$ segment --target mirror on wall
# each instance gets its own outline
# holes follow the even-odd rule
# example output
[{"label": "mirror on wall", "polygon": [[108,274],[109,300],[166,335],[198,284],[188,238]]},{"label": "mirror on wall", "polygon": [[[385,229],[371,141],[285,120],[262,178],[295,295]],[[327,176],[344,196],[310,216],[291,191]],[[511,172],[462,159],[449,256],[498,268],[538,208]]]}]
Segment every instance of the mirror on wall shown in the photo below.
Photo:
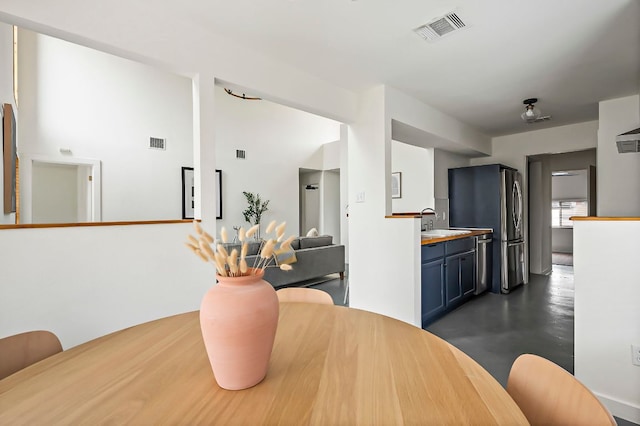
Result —
[{"label": "mirror on wall", "polygon": [[[182,167],[193,167],[192,82],[190,78],[144,64],[21,28],[17,32],[17,73],[19,101],[16,114],[17,128],[17,150],[20,161],[18,194],[20,210],[20,223],[60,223],[94,221],[133,221],[182,219]],[[13,42],[12,25],[0,24],[3,28],[0,33],[1,53],[5,55],[12,51],[4,46]],[[0,76],[0,96],[12,96],[13,76]],[[13,99],[0,99],[5,103]]]}]

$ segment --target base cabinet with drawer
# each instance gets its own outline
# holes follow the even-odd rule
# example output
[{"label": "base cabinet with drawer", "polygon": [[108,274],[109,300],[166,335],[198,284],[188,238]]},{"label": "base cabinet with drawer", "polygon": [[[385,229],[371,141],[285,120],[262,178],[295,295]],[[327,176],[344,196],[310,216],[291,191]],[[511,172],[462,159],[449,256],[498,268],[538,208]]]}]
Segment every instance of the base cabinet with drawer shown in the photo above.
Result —
[{"label": "base cabinet with drawer", "polygon": [[460,305],[474,294],[476,285],[475,278],[475,237],[470,237],[432,244],[422,245],[421,268],[421,295],[422,327],[425,327],[438,318]]}]

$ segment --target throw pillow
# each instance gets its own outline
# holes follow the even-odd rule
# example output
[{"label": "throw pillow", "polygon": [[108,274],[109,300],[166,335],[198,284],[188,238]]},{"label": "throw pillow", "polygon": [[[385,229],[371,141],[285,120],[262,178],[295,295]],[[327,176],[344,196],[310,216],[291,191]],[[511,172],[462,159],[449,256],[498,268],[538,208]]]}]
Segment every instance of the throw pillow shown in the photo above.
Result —
[{"label": "throw pillow", "polygon": [[309,237],[315,237],[319,235],[319,234],[316,228],[312,228],[307,232],[306,236]]},{"label": "throw pillow", "polygon": [[309,237],[300,237],[300,249],[313,248],[327,246],[332,244],[332,236],[326,235],[327,236]]},{"label": "throw pillow", "polygon": [[275,253],[276,263],[278,266],[284,264],[291,264],[297,262],[297,258],[296,257],[295,252],[292,248],[284,249],[280,248],[280,249],[275,250],[274,255]]}]

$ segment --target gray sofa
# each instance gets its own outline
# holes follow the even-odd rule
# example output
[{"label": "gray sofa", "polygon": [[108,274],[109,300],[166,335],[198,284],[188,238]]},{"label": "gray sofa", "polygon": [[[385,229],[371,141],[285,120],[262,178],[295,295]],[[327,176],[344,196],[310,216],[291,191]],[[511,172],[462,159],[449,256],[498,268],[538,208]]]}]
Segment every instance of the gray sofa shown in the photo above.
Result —
[{"label": "gray sofa", "polygon": [[[340,273],[340,279],[344,279],[345,263],[345,246],[332,243],[332,236],[323,235],[315,237],[301,237],[294,239],[291,245],[295,252],[296,262],[291,264],[293,270],[283,271],[277,266],[266,267],[264,279],[276,287],[286,286],[334,273]],[[249,266],[253,265],[259,245],[258,243],[250,243],[247,260]],[[240,249],[240,245],[225,244],[228,251],[234,248]]]}]

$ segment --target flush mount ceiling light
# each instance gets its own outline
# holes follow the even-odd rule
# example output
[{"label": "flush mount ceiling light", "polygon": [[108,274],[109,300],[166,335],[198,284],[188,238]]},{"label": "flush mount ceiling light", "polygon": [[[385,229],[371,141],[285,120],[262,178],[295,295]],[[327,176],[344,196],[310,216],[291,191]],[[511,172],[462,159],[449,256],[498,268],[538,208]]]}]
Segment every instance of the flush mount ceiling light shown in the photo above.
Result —
[{"label": "flush mount ceiling light", "polygon": [[525,112],[521,114],[522,120],[529,124],[552,120],[551,119],[551,115],[542,116],[540,110],[533,105],[539,100],[536,98],[524,99],[523,103],[526,107],[525,108]]},{"label": "flush mount ceiling light", "polygon": [[524,100],[522,103],[526,105],[525,110],[521,115],[521,117],[525,122],[530,123],[534,122],[542,115],[539,109],[535,107],[534,103],[538,102],[538,98],[530,98]]}]

